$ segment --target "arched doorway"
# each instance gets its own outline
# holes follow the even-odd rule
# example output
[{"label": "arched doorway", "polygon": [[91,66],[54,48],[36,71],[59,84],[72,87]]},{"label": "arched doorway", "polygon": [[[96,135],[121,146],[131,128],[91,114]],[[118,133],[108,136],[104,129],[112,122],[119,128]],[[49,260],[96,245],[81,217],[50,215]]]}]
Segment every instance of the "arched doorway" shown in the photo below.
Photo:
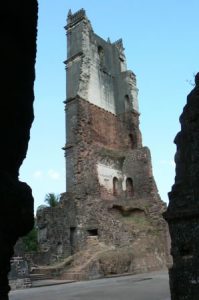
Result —
[{"label": "arched doorway", "polygon": [[119,181],[117,177],[114,177],[113,180],[113,195],[115,196],[119,195]]},{"label": "arched doorway", "polygon": [[124,100],[125,112],[129,112],[131,109],[130,99],[128,95],[125,95],[124,99],[125,98]]},{"label": "arched doorway", "polygon": [[132,178],[127,178],[126,181],[126,193],[127,197],[130,197],[134,195],[134,191],[133,182]]}]

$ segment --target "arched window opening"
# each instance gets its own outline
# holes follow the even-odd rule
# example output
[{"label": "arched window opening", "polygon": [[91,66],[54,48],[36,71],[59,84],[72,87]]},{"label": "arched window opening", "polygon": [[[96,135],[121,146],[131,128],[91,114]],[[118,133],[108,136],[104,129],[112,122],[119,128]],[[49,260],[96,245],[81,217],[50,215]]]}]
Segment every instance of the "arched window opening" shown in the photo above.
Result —
[{"label": "arched window opening", "polygon": [[131,108],[130,99],[128,95],[125,95],[125,101],[124,99],[125,108],[125,112],[131,111],[130,110]]},{"label": "arched window opening", "polygon": [[134,141],[133,134],[129,134],[129,138],[131,147],[132,150],[134,147]]},{"label": "arched window opening", "polygon": [[76,228],[74,227],[70,227],[70,238],[69,236],[71,249],[71,254],[74,254],[75,242],[75,234]]},{"label": "arched window opening", "polygon": [[127,178],[126,181],[126,193],[127,197],[129,197],[133,196],[134,192],[133,182],[132,178]]},{"label": "arched window opening", "polygon": [[113,180],[113,195],[115,196],[119,195],[119,181],[117,177],[114,177]]},{"label": "arched window opening", "polygon": [[104,63],[104,49],[100,46],[98,46],[98,52],[99,60],[101,67]]}]

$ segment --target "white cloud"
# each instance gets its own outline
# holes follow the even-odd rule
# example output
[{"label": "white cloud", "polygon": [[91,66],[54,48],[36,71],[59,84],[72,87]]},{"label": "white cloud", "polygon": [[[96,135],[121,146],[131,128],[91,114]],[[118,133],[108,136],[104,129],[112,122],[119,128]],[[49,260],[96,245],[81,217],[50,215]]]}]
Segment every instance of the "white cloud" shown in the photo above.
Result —
[{"label": "white cloud", "polygon": [[43,172],[41,170],[37,170],[33,173],[33,177],[36,179],[42,179],[43,175]]},{"label": "white cloud", "polygon": [[48,172],[48,176],[53,180],[59,180],[60,178],[60,173],[52,169],[51,168]]},{"label": "white cloud", "polygon": [[52,180],[60,180],[61,176],[60,172],[57,171],[53,169],[48,169],[50,170],[43,172],[45,171],[39,170],[35,170],[33,174],[33,178],[37,180],[41,180],[44,179],[42,180],[49,178]]}]

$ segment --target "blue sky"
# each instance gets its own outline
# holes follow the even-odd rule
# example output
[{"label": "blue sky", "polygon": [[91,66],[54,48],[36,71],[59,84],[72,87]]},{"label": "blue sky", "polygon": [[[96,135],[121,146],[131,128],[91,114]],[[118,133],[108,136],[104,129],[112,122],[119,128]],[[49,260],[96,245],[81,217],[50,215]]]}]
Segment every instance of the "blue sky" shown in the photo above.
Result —
[{"label": "blue sky", "polygon": [[59,194],[65,191],[65,164],[64,153],[62,149],[65,143],[65,119],[63,102],[66,97],[65,71],[63,62],[66,58],[66,39],[64,27],[69,8],[73,13],[82,8],[85,9],[95,32],[105,39],[110,38],[112,42],[121,38],[123,39],[128,68],[136,74],[139,93],[140,123],[143,139],[143,145],[149,147],[151,151],[154,176],[161,196],[164,201],[168,202],[167,194],[174,182],[175,170],[173,159],[176,150],[173,140],[180,127],[178,119],[186,102],[186,97],[192,88],[194,80],[193,75],[199,71],[199,41],[198,37],[199,19],[199,0],[126,0],[122,1],[116,0],[59,0],[55,1],[49,0],[39,0],[39,14],[35,93],[35,119],[31,132],[31,138],[27,156],[20,171],[20,179],[27,182],[32,188],[35,199],[35,208],[39,205],[44,203],[44,198],[46,194],[51,192]]}]

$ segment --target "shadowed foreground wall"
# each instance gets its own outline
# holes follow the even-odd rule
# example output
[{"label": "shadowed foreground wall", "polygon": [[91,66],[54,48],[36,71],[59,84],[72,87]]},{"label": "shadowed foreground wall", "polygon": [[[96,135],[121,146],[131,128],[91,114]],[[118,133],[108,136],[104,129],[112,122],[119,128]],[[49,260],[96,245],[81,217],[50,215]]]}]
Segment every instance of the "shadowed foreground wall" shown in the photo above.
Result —
[{"label": "shadowed foreground wall", "polygon": [[8,299],[7,295],[9,290],[7,279],[7,274],[10,267],[10,258],[13,252],[13,247],[17,239],[28,232],[32,228],[34,220],[33,213],[33,199],[30,187],[26,184],[18,181],[19,169],[26,155],[30,133],[31,125],[34,117],[33,112],[33,104],[34,96],[33,87],[35,76],[34,68],[36,53],[37,0],[14,0],[12,1],[4,1],[1,3],[0,18],[0,34],[1,38],[0,51],[0,70],[1,74],[0,103],[0,139],[1,143],[0,150],[0,199],[1,203],[0,216],[0,300]]},{"label": "shadowed foreground wall", "polygon": [[187,103],[180,118],[181,130],[177,135],[175,139],[175,143],[177,146],[177,151],[175,156],[176,170],[175,184],[173,185],[172,190],[169,194],[169,205],[167,211],[164,216],[168,222],[171,238],[171,253],[173,257],[173,265],[170,271],[171,300],[199,300],[199,238],[198,240],[199,232],[199,183],[199,99],[199,72],[195,78],[195,87],[187,97]]}]

